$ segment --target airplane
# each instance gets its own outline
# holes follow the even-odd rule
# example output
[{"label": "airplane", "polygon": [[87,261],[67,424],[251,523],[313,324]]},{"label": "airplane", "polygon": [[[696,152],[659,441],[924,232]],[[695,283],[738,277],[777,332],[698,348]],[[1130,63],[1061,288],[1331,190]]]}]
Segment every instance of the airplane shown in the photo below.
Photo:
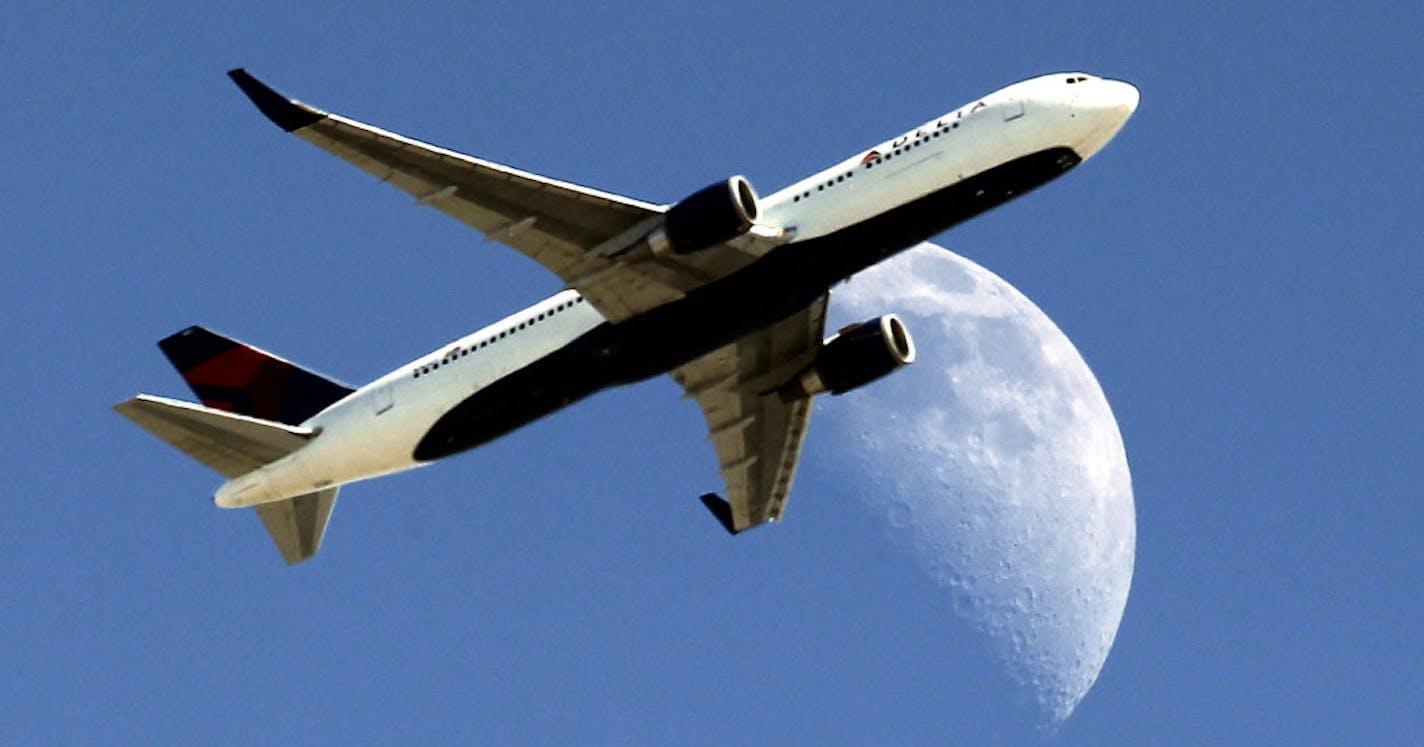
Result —
[{"label": "airplane", "polygon": [[916,348],[902,319],[891,313],[825,335],[828,293],[853,274],[1053,179],[1095,154],[1119,132],[1138,105],[1139,91],[1128,83],[1076,72],[1050,74],[1015,83],[853,155],[763,198],[742,175],[719,181],[673,204],[652,203],[559,181],[421,142],[289,99],[239,67],[227,73],[261,113],[282,129],[331,153],[543,265],[562,280],[565,290],[435,350],[357,389],[197,325],[160,341],[158,345],[203,404],[143,394],[116,405],[115,410],[228,479],[213,496],[220,508],[254,507],[289,565],[317,554],[341,485],[411,469],[474,448],[604,389],[670,374],[702,410],[727,494],[705,493],[700,499],[724,529],[734,534],[783,518],[816,394],[850,392],[914,361]]}]

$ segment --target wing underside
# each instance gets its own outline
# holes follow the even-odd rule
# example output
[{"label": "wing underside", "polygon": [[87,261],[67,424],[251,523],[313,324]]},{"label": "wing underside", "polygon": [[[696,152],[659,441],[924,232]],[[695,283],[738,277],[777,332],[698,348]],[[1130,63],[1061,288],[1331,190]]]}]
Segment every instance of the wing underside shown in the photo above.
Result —
[{"label": "wing underside", "polygon": [[812,364],[824,335],[826,300],[825,296],[802,311],[675,370],[672,375],[703,411],[726,487],[731,531],[736,532],[781,518],[795,475],[811,412],[811,397],[786,400],[775,390]]},{"label": "wing underside", "polygon": [[411,139],[349,118],[332,114],[286,98],[241,69],[228,73],[260,110],[283,129],[349,162],[414,197],[417,204],[432,207],[535,260],[580,293],[609,320],[616,322],[683,297],[687,292],[749,264],[757,258],[754,237],[687,256],[607,257],[606,248],[635,240],[659,226],[667,207],[537,175]]}]

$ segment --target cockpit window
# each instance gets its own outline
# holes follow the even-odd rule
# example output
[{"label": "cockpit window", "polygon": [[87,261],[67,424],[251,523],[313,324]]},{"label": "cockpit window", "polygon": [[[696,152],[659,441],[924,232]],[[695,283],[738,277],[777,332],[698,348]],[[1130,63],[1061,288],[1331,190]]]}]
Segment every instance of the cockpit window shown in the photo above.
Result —
[{"label": "cockpit window", "polygon": [[1066,84],[1074,84],[1080,82],[1084,82],[1088,80],[1088,76],[1079,75],[1077,76],[1071,76],[1066,79]]}]

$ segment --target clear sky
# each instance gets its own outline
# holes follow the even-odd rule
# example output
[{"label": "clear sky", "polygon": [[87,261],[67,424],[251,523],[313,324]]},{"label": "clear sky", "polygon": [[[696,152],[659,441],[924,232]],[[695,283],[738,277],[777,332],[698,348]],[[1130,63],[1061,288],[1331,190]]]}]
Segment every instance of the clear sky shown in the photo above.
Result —
[{"label": "clear sky", "polygon": [[215,477],[108,410],[137,391],[189,396],[153,343],[190,323],[204,323],[356,384],[558,289],[558,281],[533,264],[269,125],[222,75],[239,64],[313,104],[494,161],[648,200],[667,202],[735,172],[767,192],[1005,84],[1045,72],[1078,69],[1135,82],[1144,97],[1135,118],[1102,154],[1054,184],[939,238],[1018,286],[1059,324],[1091,364],[1119,419],[1133,473],[1138,525],[1136,573],[1121,631],[1098,683],[1051,744],[1415,744],[1424,728],[1424,551],[1421,546],[1424,205],[1420,4],[1140,4],[807,4],[803,11],[750,3],[577,6],[526,1],[401,10],[357,1],[329,13],[289,4],[9,4],[0,34],[3,268],[0,331],[9,353],[0,438],[7,512],[0,548],[0,741],[8,743],[848,743],[1014,742],[1034,737],[995,696],[999,673],[864,502],[838,495],[824,450],[806,463],[786,523],[728,541],[693,498],[718,484],[699,414],[668,379],[604,394],[450,463],[345,490],[320,558],[288,570],[253,517],[212,507]]}]

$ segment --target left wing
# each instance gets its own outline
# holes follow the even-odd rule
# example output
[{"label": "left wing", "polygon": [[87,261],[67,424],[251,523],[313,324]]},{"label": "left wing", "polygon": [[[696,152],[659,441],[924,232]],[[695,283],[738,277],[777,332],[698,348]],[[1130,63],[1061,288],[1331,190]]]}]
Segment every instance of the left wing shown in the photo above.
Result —
[{"label": "left wing", "polygon": [[685,293],[750,263],[768,244],[753,235],[689,256],[627,258],[608,255],[607,249],[637,240],[660,225],[666,207],[548,178],[428,144],[288,99],[240,68],[228,74],[265,116],[284,129],[414,196],[418,205],[429,205],[484,233],[487,239],[509,245],[558,275],[568,286],[579,290],[602,315],[614,323],[682,297]]},{"label": "left wing", "polygon": [[728,492],[725,504],[714,496],[704,496],[704,501],[733,534],[781,517],[795,475],[811,412],[811,397],[785,400],[774,390],[812,364],[823,340],[827,299],[825,295],[804,310],[674,370],[671,374],[703,410]]}]

